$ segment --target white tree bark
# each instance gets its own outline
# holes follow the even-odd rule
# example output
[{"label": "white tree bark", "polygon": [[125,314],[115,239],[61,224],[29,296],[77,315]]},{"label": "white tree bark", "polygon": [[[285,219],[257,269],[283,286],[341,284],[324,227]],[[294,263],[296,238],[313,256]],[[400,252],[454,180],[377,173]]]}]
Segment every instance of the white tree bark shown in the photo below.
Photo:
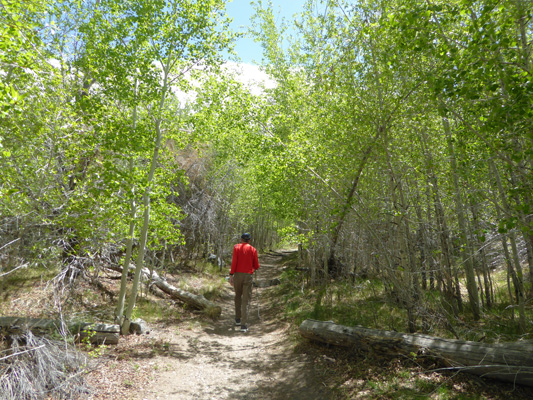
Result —
[{"label": "white tree bark", "polygon": [[144,264],[144,260],[150,216],[150,205],[151,185],[157,166],[162,137],[161,125],[162,121],[161,113],[165,104],[169,84],[168,80],[173,59],[172,53],[170,53],[167,58],[163,73],[163,86],[161,92],[161,98],[158,106],[156,119],[154,124],[156,133],[155,143],[149,172],[147,178],[147,185],[143,197],[144,212],[143,217],[143,225],[141,231],[139,249],[136,262],[136,269],[133,282],[132,289],[125,314],[121,325],[122,331],[128,333],[132,313],[134,308],[139,285],[139,279],[141,270]]},{"label": "white tree bark", "polygon": [[484,377],[526,385],[533,386],[533,342],[522,342],[495,344],[486,344],[477,342],[439,338],[417,334],[409,334],[359,327],[346,327],[329,322],[310,320],[306,320],[299,326],[300,334],[309,339],[345,347],[356,347],[361,349],[395,356],[399,354],[410,355],[411,353],[428,355],[439,358],[452,368]]}]

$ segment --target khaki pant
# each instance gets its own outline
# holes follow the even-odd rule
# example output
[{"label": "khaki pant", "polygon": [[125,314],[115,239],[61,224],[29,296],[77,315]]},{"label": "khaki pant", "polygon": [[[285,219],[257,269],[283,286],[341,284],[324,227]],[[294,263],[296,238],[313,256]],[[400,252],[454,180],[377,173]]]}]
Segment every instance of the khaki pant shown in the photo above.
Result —
[{"label": "khaki pant", "polygon": [[248,273],[240,273],[238,272],[234,274],[235,305],[235,313],[236,319],[241,319],[241,325],[247,325],[248,319],[248,314],[249,308],[251,301],[252,295],[253,275]]}]

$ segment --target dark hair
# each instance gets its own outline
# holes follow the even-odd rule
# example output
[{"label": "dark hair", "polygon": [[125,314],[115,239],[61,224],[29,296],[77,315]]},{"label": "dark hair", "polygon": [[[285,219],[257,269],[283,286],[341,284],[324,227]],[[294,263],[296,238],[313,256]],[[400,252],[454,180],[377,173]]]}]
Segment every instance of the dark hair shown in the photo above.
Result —
[{"label": "dark hair", "polygon": [[251,235],[248,233],[244,233],[241,235],[241,239],[242,239],[246,241],[250,241],[251,239]]}]

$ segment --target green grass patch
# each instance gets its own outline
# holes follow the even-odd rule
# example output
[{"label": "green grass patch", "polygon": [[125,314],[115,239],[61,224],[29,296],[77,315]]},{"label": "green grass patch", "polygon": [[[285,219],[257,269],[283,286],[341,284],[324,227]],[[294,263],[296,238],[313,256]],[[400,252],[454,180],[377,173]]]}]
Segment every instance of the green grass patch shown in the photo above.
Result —
[{"label": "green grass patch", "polygon": [[[330,320],[338,324],[350,326],[360,325],[370,328],[408,332],[408,316],[406,307],[387,291],[382,282],[377,279],[342,280],[329,282],[318,285],[311,285],[304,272],[288,269],[281,276],[281,285],[273,289],[276,297],[282,299],[284,305],[283,316],[298,326],[306,319],[313,319],[326,321]],[[452,313],[445,298],[436,290],[422,291],[414,303],[415,326],[418,332],[440,337],[453,338],[458,337],[465,340],[492,342],[503,342],[516,340],[533,339],[533,305],[526,306],[526,317],[530,328],[526,333],[520,334],[518,328],[518,308],[510,303],[506,288],[506,275],[500,273],[493,276],[493,281],[496,303],[489,308],[485,307],[480,320],[474,321],[468,302],[463,298],[463,310],[456,315]]]},{"label": "green grass patch", "polygon": [[355,284],[343,282],[313,287],[304,284],[303,275],[297,271],[289,270],[283,273],[281,277],[282,284],[275,288],[275,296],[282,299],[285,305],[284,312],[285,318],[293,320],[298,325],[306,319],[331,320],[337,323],[350,326],[359,325],[381,329],[385,326],[391,329],[398,329],[406,325],[406,315],[405,311],[389,303],[383,296],[383,285],[378,281],[364,280]]},{"label": "green grass patch", "polygon": [[9,292],[15,292],[21,290],[31,290],[37,282],[41,282],[46,283],[55,277],[59,270],[55,268],[48,268],[41,264],[34,265],[30,265],[11,271],[1,271],[5,274],[0,281],[0,286],[2,289],[3,296],[9,295]]},{"label": "green grass patch", "polygon": [[144,297],[138,297],[136,303],[133,319],[138,317],[148,322],[155,322],[159,320],[179,320],[182,316],[182,312],[180,308],[171,303],[167,300],[159,300],[155,301],[152,299]]}]

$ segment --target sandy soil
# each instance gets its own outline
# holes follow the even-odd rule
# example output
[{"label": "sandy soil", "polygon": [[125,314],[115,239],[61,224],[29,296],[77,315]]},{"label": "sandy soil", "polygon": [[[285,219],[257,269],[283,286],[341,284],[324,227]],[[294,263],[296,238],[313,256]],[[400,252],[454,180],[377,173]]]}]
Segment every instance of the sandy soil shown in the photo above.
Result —
[{"label": "sandy soil", "polygon": [[[248,332],[243,334],[234,324],[233,292],[229,284],[222,302],[223,311],[221,318],[217,321],[175,326],[173,328],[153,333],[159,341],[165,343],[166,355],[151,360],[151,364],[157,369],[153,374],[148,384],[141,388],[136,399],[143,400],[170,399],[182,400],[195,399],[215,400],[222,399],[296,399],[330,399],[331,395],[315,374],[315,365],[311,356],[295,352],[287,334],[288,327],[278,319],[273,310],[272,304],[276,301],[269,293],[270,288],[254,288]],[[281,257],[276,255],[264,255],[260,260],[261,267],[256,278],[261,281],[278,276],[281,271],[277,263]]]}]

